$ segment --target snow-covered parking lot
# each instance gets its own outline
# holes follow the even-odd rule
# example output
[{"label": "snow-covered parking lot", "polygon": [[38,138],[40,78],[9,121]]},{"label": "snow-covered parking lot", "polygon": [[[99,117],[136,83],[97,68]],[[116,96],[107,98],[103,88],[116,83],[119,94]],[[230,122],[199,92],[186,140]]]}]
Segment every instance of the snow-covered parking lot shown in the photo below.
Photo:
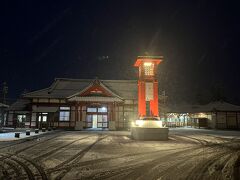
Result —
[{"label": "snow-covered parking lot", "polygon": [[239,179],[240,151],[240,132],[232,131],[225,131],[203,130],[184,128],[179,129],[170,129],[169,141],[137,141],[129,138],[130,133],[126,131],[59,131],[43,135],[38,138],[21,140],[8,142],[0,142],[0,179],[68,179],[165,179]]}]

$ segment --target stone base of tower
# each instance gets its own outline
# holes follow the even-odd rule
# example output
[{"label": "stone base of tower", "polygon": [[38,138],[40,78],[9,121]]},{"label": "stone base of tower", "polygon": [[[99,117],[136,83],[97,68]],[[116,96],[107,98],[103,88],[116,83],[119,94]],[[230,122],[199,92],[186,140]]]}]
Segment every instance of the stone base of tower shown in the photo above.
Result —
[{"label": "stone base of tower", "polygon": [[137,127],[132,127],[131,130],[131,135],[133,139],[140,140],[168,140],[168,137],[169,129],[164,127],[162,128],[153,128]]}]

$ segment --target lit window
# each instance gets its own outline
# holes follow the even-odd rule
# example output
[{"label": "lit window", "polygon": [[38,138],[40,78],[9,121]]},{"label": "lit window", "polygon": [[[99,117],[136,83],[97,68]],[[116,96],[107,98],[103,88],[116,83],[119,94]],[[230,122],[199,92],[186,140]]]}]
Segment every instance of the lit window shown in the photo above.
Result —
[{"label": "lit window", "polygon": [[59,120],[62,121],[69,121],[70,117],[70,112],[68,111],[60,111],[60,116]]},{"label": "lit window", "polygon": [[17,115],[17,119],[19,123],[20,122],[21,123],[26,121],[26,115]]},{"label": "lit window", "polygon": [[102,108],[98,108],[98,112],[107,112],[107,108],[105,107],[100,107]]},{"label": "lit window", "polygon": [[69,121],[70,119],[70,107],[60,107],[59,121]]},{"label": "lit window", "polygon": [[70,107],[60,107],[60,110],[70,110]]},{"label": "lit window", "polygon": [[87,108],[87,112],[97,112],[97,108]]},{"label": "lit window", "polygon": [[154,74],[154,64],[152,63],[144,63],[144,74],[147,76],[153,76]]}]

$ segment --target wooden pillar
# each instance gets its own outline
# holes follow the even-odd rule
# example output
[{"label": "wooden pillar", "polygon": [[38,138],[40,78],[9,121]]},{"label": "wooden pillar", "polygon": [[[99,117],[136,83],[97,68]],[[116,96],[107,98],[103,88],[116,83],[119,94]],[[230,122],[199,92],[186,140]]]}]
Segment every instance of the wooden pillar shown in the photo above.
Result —
[{"label": "wooden pillar", "polygon": [[226,125],[226,128],[228,128],[227,117],[227,112],[225,112]]},{"label": "wooden pillar", "polygon": [[80,104],[80,119],[78,120],[83,121],[82,118],[82,104]]},{"label": "wooden pillar", "polygon": [[78,103],[76,101],[75,106],[75,127],[76,125],[76,121],[78,121]]},{"label": "wooden pillar", "polygon": [[[30,119],[28,120],[30,120],[30,124],[29,126],[31,129],[31,123],[32,125],[31,121],[32,123],[32,112],[28,115],[30,115]],[[3,118],[3,120],[4,120],[4,119]]]},{"label": "wooden pillar", "polygon": [[116,121],[115,117],[116,119],[116,111],[115,113],[116,110],[115,109],[116,105],[114,101],[113,104],[113,121],[117,122]]},{"label": "wooden pillar", "polygon": [[112,114],[113,118],[113,122],[114,120],[116,123],[115,116],[115,102],[113,102],[113,116]]},{"label": "wooden pillar", "polygon": [[118,109],[118,129],[120,125],[120,118],[119,107],[119,103],[117,107]]},{"label": "wooden pillar", "polygon": [[217,130],[218,128],[218,123],[217,112],[215,112],[216,116],[215,123],[217,124],[215,126]]},{"label": "wooden pillar", "polygon": [[122,124],[123,122],[123,129],[125,125],[124,121],[125,117],[125,112],[124,103],[123,106],[123,119]]},{"label": "wooden pillar", "polygon": [[238,130],[238,122],[237,111],[236,114],[236,127]]}]

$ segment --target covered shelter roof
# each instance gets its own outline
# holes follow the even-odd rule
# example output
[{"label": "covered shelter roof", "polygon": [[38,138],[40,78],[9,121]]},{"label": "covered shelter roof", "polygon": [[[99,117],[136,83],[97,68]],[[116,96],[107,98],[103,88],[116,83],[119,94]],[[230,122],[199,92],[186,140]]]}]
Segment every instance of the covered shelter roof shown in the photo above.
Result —
[{"label": "covered shelter roof", "polygon": [[8,109],[10,111],[27,111],[27,106],[31,101],[27,99],[18,99],[16,102],[11,105]]},{"label": "covered shelter roof", "polygon": [[226,102],[220,101],[215,101],[217,102],[212,102],[208,104],[202,105],[193,105],[185,104],[173,105],[169,107],[169,112],[176,113],[191,113],[208,112],[222,111],[233,112],[240,112],[240,106],[234,105]]}]

